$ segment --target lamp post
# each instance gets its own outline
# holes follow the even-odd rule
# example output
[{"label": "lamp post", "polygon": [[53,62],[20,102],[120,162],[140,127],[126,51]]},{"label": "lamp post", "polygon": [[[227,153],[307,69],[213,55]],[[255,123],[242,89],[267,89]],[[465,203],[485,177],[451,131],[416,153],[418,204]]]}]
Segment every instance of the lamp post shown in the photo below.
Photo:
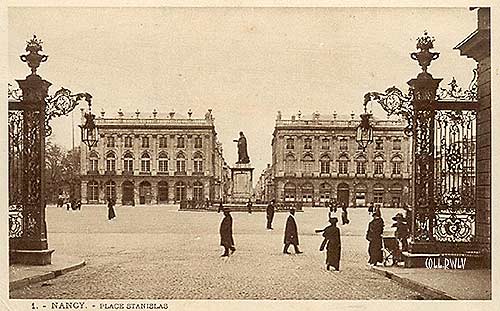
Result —
[{"label": "lamp post", "polygon": [[97,145],[99,138],[98,129],[94,121],[96,116],[92,113],[91,108],[91,95],[88,100],[89,111],[84,114],[85,123],[82,125],[78,125],[81,129],[81,138],[82,142],[86,144],[90,150]]},{"label": "lamp post", "polygon": [[367,112],[367,103],[365,100],[364,105],[364,113],[360,115],[361,119],[361,123],[358,125],[356,133],[356,141],[361,148],[362,148],[364,152],[365,150],[369,144],[373,143],[373,128],[370,123],[371,114]]}]

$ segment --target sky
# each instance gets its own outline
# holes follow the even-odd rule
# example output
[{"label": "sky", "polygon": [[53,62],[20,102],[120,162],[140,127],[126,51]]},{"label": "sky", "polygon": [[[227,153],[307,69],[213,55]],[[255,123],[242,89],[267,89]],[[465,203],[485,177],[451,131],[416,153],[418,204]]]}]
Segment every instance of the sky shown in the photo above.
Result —
[{"label": "sky", "polygon": [[[317,111],[322,115],[362,113],[363,94],[369,91],[382,91],[393,85],[407,92],[406,82],[420,72],[419,65],[408,56],[416,50],[416,39],[426,30],[436,38],[434,49],[442,54],[428,69],[435,78],[443,78],[443,88],[454,76],[465,89],[470,83],[475,62],[460,55],[454,47],[476,29],[476,12],[465,8],[167,8],[12,8],[8,8],[8,81],[13,83],[29,74],[29,68],[18,59],[24,52],[26,41],[36,34],[43,42],[44,53],[50,56],[37,72],[53,84],[48,92],[52,94],[63,86],[75,92],[87,92],[93,95],[93,111],[97,113],[104,109],[107,116],[116,116],[118,109],[132,113],[138,109],[148,116],[154,109],[165,114],[173,110],[184,115],[191,108],[194,117],[202,118],[207,110],[212,108],[219,141],[223,144],[225,160],[232,166],[237,160],[237,147],[233,141],[242,130],[248,141],[248,150],[256,180],[271,158],[271,142],[277,111],[281,111],[285,120],[300,111],[305,118]],[[71,117],[62,117],[52,122],[53,132],[50,140],[68,149],[72,146]],[[78,126],[80,112],[78,107],[74,113],[73,126]],[[382,109],[373,106],[375,116],[384,117]],[[75,142],[79,144],[80,131],[75,128]]]}]

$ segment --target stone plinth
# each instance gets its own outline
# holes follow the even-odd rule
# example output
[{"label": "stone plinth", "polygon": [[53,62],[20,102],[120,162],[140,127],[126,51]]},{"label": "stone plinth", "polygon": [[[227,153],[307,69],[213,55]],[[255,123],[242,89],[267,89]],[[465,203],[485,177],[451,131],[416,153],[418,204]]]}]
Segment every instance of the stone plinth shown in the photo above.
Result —
[{"label": "stone plinth", "polygon": [[236,163],[231,169],[231,179],[232,183],[231,202],[234,203],[242,203],[247,202],[251,198],[252,194],[252,188],[253,172],[254,168],[249,164],[240,164]]}]

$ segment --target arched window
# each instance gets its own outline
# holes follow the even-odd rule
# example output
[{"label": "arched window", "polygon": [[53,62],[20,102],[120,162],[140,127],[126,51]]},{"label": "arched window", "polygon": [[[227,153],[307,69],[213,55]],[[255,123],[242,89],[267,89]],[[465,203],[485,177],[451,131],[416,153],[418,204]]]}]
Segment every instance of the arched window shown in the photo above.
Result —
[{"label": "arched window", "polygon": [[303,165],[303,169],[304,173],[312,173],[313,169],[313,165],[314,161],[312,156],[310,154],[306,154],[308,155],[305,155],[302,161]]},{"label": "arched window", "polygon": [[325,155],[321,157],[320,161],[321,169],[321,173],[324,174],[329,174],[330,172],[330,158],[326,155]]},{"label": "arched window", "polygon": [[87,185],[87,198],[89,202],[97,202],[99,198],[99,189],[98,182],[96,181],[89,181],[89,182]]},{"label": "arched window", "polygon": [[328,183],[322,183],[320,186],[320,201],[323,202],[328,201],[331,197],[331,185]]},{"label": "arched window", "polygon": [[197,152],[194,156],[193,162],[194,164],[193,170],[194,168],[194,173],[202,174],[203,172],[203,158],[201,154],[202,153]]},{"label": "arched window", "polygon": [[139,184],[139,204],[150,204],[151,202],[151,185],[148,181],[144,181]]},{"label": "arched window", "polygon": [[313,195],[314,189],[312,184],[310,183],[306,183],[301,186],[302,193],[302,201],[305,202],[312,202],[313,200]]},{"label": "arched window", "polygon": [[176,172],[178,173],[185,174],[186,170],[186,160],[184,154],[180,152],[180,153],[177,154],[176,163]]},{"label": "arched window", "polygon": [[97,172],[98,170],[98,154],[94,151],[90,153],[89,158],[89,171],[92,172]]},{"label": "arched window", "polygon": [[196,201],[203,201],[203,185],[201,182],[197,181],[193,184],[193,199]]},{"label": "arched window", "polygon": [[285,173],[288,174],[293,174],[295,171],[295,158],[292,154],[288,154],[285,159]]},{"label": "arched window", "polygon": [[382,175],[384,172],[384,161],[383,157],[379,155],[380,156],[376,156],[373,161],[374,161],[374,174],[377,175]]},{"label": "arched window", "polygon": [[116,157],[114,153],[113,152],[109,152],[106,157],[106,171],[109,172],[114,172],[116,169]]},{"label": "arched window", "polygon": [[398,156],[396,156],[391,159],[392,164],[392,174],[395,175],[400,175],[401,173],[402,160],[401,157]]},{"label": "arched window", "polygon": [[349,159],[345,156],[341,156],[338,160],[338,165],[339,165],[338,169],[338,173],[341,174],[348,174],[348,169]]},{"label": "arched window", "polygon": [[116,199],[116,183],[113,181],[107,181],[105,185],[105,193],[106,199],[113,198],[111,199]]},{"label": "arched window", "polygon": [[145,153],[142,154],[141,159],[141,172],[150,172],[151,168],[151,165],[150,158],[149,154],[145,152]]},{"label": "arched window", "polygon": [[296,193],[296,188],[295,184],[291,183],[286,183],[284,186],[284,201],[295,201]]},{"label": "arched window", "polygon": [[159,155],[158,162],[158,171],[161,172],[168,172],[168,156],[165,152],[161,152]]},{"label": "arched window", "polygon": [[356,158],[356,174],[366,174],[366,158],[363,156],[358,156],[360,157]]},{"label": "arched window", "polygon": [[366,196],[367,188],[365,184],[357,184],[355,187],[355,205],[358,206],[365,206],[366,204]]},{"label": "arched window", "polygon": [[391,204],[395,207],[399,207],[401,203],[402,199],[401,201],[403,191],[403,187],[401,184],[397,183],[396,183],[392,185],[390,189],[391,201],[392,201]]},{"label": "arched window", "polygon": [[133,155],[129,152],[127,152],[124,156],[124,166],[123,170],[126,172],[133,172],[133,160],[134,162]]},{"label": "arched window", "polygon": [[175,200],[176,202],[185,201],[186,197],[186,187],[184,182],[177,182],[175,185]]}]

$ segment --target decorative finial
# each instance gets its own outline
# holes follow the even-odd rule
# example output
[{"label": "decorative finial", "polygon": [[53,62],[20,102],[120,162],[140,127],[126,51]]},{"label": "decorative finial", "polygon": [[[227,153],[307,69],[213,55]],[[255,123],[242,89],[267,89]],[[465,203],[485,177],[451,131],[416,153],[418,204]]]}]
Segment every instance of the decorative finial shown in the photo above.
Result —
[{"label": "decorative finial", "polygon": [[175,111],[172,110],[169,114],[171,119],[173,119],[174,115],[175,115]]},{"label": "decorative finial", "polygon": [[101,112],[101,117],[104,117],[105,113],[104,107],[103,109],[102,107],[100,114]]},{"label": "decorative finial", "polygon": [[429,36],[425,29],[423,37],[417,38],[416,48],[421,51],[411,53],[410,55],[413,60],[417,60],[422,69],[424,73],[427,73],[427,67],[430,66],[431,61],[437,59],[440,53],[436,52],[430,52],[430,50],[434,48],[434,44],[435,38]]},{"label": "decorative finial", "polygon": [[155,119],[157,115],[157,111],[155,108],[153,111],[153,116]]},{"label": "decorative finial", "polygon": [[137,111],[135,113],[137,118],[139,118],[140,112],[138,108]]},{"label": "decorative finial", "polygon": [[31,40],[27,41],[26,52],[29,52],[29,54],[21,55],[20,58],[23,62],[26,62],[31,69],[32,75],[36,75],[36,69],[40,66],[41,62],[45,62],[49,56],[40,54],[38,52],[43,51],[42,44],[43,42],[39,39],[34,34],[33,37]]},{"label": "decorative finial", "polygon": [[190,118],[191,120],[192,114],[192,112],[190,108],[188,111],[189,120]]}]

